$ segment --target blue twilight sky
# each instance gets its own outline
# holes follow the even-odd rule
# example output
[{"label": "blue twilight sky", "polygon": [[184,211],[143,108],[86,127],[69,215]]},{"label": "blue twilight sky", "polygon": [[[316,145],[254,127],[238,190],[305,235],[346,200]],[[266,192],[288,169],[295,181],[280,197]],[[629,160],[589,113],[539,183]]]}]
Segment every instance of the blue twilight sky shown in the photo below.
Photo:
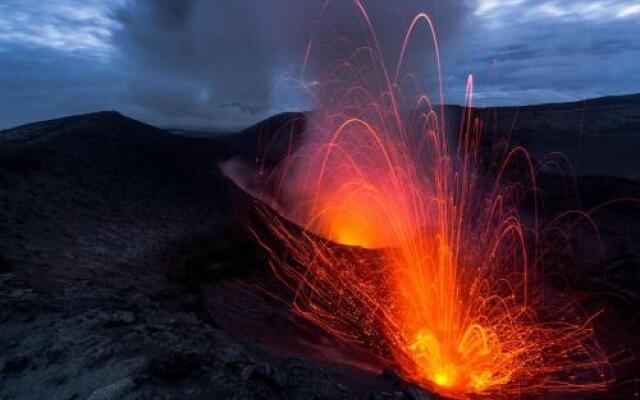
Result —
[{"label": "blue twilight sky", "polygon": [[[284,75],[299,63],[299,54],[323,0],[0,0],[0,128],[43,119],[113,108],[133,117],[157,125],[231,128],[249,124],[275,112],[308,107],[299,92],[280,84]],[[381,37],[395,40],[404,25],[390,15],[408,15],[424,9],[435,18],[442,45],[447,102],[462,102],[466,74],[475,74],[475,99],[481,106],[566,101],[606,95],[640,92],[640,0],[370,0],[366,0]],[[334,0],[342,32],[360,28],[348,0]],[[388,11],[391,3],[401,12]]]}]

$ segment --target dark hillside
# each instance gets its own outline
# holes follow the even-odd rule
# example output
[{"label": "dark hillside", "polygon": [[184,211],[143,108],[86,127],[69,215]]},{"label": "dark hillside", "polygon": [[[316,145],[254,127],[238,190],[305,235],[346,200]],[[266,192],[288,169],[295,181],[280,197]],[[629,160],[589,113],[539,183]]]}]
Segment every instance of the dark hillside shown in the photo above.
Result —
[{"label": "dark hillside", "polygon": [[[355,347],[339,343],[298,318],[263,292],[276,286],[261,252],[257,251],[243,219],[254,203],[219,173],[218,163],[233,157],[273,165],[298,144],[305,127],[304,113],[280,114],[235,134],[205,135],[173,134],[109,111],[29,124],[0,132],[0,344],[0,399],[227,399],[309,399],[419,399],[436,398],[400,381],[391,373],[353,368],[364,355]],[[610,199],[640,198],[640,157],[640,95],[563,104],[474,110],[486,123],[485,136],[491,140],[510,134],[513,142],[528,145],[538,160],[548,151],[563,151],[577,163],[578,180],[579,200],[573,203],[588,209]],[[640,214],[632,202],[615,204],[592,215],[598,225],[603,253],[589,228],[581,232],[575,248],[585,273],[576,280],[584,290],[597,293],[597,304],[617,311],[618,337],[638,330],[640,251]],[[567,180],[545,170],[539,182],[546,213],[566,208]],[[446,107],[449,128],[459,126],[461,107]],[[626,342],[635,347],[637,340],[630,334]],[[629,380],[633,367],[620,376]],[[326,360],[346,360],[339,365]]]}]

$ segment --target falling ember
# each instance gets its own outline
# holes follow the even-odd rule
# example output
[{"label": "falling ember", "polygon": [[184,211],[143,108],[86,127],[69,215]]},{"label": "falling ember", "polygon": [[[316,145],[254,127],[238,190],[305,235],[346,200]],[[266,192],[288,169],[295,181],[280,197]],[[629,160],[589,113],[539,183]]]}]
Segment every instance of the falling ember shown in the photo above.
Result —
[{"label": "falling ember", "polygon": [[[316,46],[326,54],[341,54],[319,73],[311,95],[319,104],[308,120],[307,141],[267,173],[253,194],[269,206],[259,206],[257,211],[285,252],[279,251],[256,235],[270,255],[273,270],[292,290],[292,309],[334,335],[367,348],[373,354],[388,360],[404,378],[447,396],[458,398],[503,398],[552,392],[597,390],[605,388],[611,379],[607,359],[595,341],[591,322],[597,315],[583,314],[566,295],[545,291],[544,278],[543,230],[539,227],[535,168],[525,149],[516,146],[491,165],[481,151],[482,122],[472,115],[473,79],[468,78],[467,103],[457,138],[446,136],[444,108],[433,107],[429,98],[416,89],[418,80],[403,60],[417,28],[425,27],[435,51],[435,71],[439,74],[439,57],[435,33],[428,16],[420,13],[413,20],[400,47],[398,63],[390,67],[385,62],[373,27],[360,0],[354,2],[369,32],[365,46],[338,39],[326,48],[311,42],[305,62],[313,64]],[[288,221],[294,222],[303,229],[295,230]],[[443,104],[441,83],[439,102]]]}]

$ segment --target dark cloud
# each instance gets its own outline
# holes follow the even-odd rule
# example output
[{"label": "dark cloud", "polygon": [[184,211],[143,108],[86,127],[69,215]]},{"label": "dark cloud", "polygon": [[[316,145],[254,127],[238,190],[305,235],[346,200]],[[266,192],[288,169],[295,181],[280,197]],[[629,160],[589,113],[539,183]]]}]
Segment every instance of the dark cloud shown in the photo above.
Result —
[{"label": "dark cloud", "polygon": [[[446,62],[447,73],[458,79],[468,73],[474,73],[477,104],[486,105],[513,105],[560,101],[569,101],[614,94],[632,93],[640,90],[640,75],[636,74],[640,66],[640,43],[629,38],[640,36],[640,26],[634,18],[617,18],[614,10],[604,9],[600,12],[615,15],[607,18],[596,19],[594,10],[589,14],[570,14],[540,20],[538,11],[533,8],[533,17],[526,18],[507,15],[503,9],[501,19],[497,25],[493,25],[493,18],[474,17],[475,24],[468,26],[461,35],[466,41],[465,45],[455,47]],[[449,85],[449,101],[460,102],[464,92],[459,85]],[[577,1],[566,3],[567,10],[574,10]],[[625,9],[623,2],[617,1],[618,13]],[[521,16],[523,8],[532,7],[534,2],[519,6]]]},{"label": "dark cloud", "polygon": [[67,115],[92,112],[98,110],[120,109],[124,103],[121,94],[125,86],[120,75],[106,62],[98,62],[94,59],[73,53],[61,54],[58,50],[43,48],[23,48],[16,46],[6,46],[0,54],[0,129],[25,123]]},{"label": "dark cloud", "polygon": [[[256,119],[291,104],[280,104],[283,97],[294,97],[293,101],[302,102],[302,95],[281,93],[287,87],[279,85],[281,77],[301,66],[305,47],[314,31],[314,42],[327,43],[338,37],[361,38],[365,29],[357,8],[352,1],[339,0],[329,4],[323,17],[319,18],[325,0],[300,1],[296,0],[277,0],[263,1],[245,0],[223,1],[195,0],[138,0],[125,3],[114,15],[122,27],[115,33],[113,42],[120,51],[121,62],[135,74],[131,95],[132,100],[154,113],[165,115],[192,115],[219,121],[223,114],[225,118]],[[389,58],[396,57],[402,33],[415,13],[428,10],[445,38],[450,36],[469,11],[469,5],[462,1],[448,1],[402,0],[392,4],[384,0],[369,0],[366,5],[374,24],[378,30],[382,45]]]},{"label": "dark cloud", "polygon": [[[141,120],[160,125],[241,127],[273,113],[310,107],[307,99],[297,84],[282,77],[298,77],[305,46],[315,28],[315,57],[302,84],[309,84],[335,54],[322,52],[337,36],[363,44],[365,29],[352,0],[333,0],[321,21],[317,20],[324,0],[59,0],[53,3],[35,0],[3,0],[0,5],[0,128],[33,120],[102,109],[116,109]],[[640,25],[638,0],[365,0],[388,63],[396,59],[400,38],[414,13],[425,11],[433,17],[441,43],[446,101],[460,104],[464,99],[466,75],[474,73],[477,105],[523,104],[569,100],[640,91]],[[419,29],[409,52],[409,66],[431,86],[436,78],[432,46],[424,28]]]}]

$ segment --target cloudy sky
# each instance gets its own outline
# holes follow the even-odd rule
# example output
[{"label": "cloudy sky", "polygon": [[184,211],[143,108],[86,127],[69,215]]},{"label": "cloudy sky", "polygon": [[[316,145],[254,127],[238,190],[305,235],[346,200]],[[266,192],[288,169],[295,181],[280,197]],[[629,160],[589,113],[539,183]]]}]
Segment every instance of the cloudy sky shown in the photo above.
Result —
[{"label": "cloudy sky", "polygon": [[[283,78],[300,64],[300,54],[324,0],[4,0],[0,1],[0,129],[41,119],[114,108],[135,118],[158,125],[231,128],[249,124],[275,112],[309,107],[300,91],[283,84]],[[397,0],[393,11],[386,0],[366,0],[383,41],[395,41],[404,24],[403,18],[422,9],[433,15],[441,39],[447,102],[458,103],[463,99],[465,77],[471,72],[476,78],[476,102],[485,105],[526,104],[574,100],[605,95],[640,92],[640,0]],[[343,33],[361,29],[349,0],[334,0],[336,24]]]}]

